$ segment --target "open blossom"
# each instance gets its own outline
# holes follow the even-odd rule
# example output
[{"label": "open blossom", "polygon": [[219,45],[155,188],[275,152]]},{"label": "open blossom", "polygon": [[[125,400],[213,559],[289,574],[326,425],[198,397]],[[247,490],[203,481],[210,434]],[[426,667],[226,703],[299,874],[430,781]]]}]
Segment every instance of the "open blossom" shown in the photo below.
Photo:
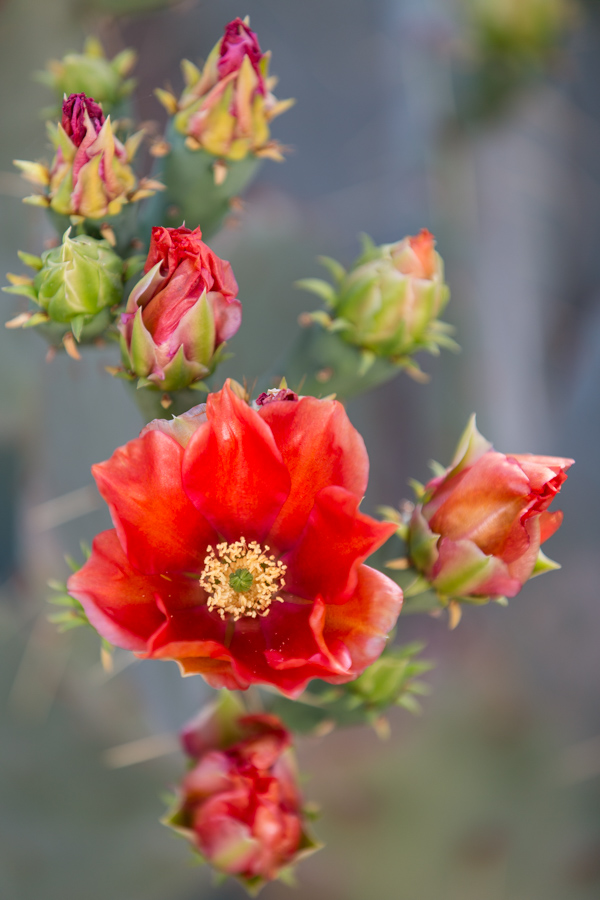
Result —
[{"label": "open blossom", "polygon": [[281,870],[294,864],[302,856],[319,848],[305,830],[290,734],[274,715],[246,715],[240,710],[234,718],[233,712],[223,708],[236,702],[230,699],[210,706],[183,730],[182,739],[184,750],[192,758],[192,765],[183,780],[176,805],[164,822],[184,834],[207,861],[221,872],[237,877],[251,891],[257,890],[267,881],[275,879]]},{"label": "open blossom", "polygon": [[281,147],[270,138],[269,122],[292,105],[293,100],[277,101],[270,90],[275,81],[268,76],[269,53],[262,53],[256,35],[242,19],[238,18],[227,24],[223,38],[213,48],[202,71],[188,61],[184,63],[183,70],[186,86],[179,101],[166,91],[158,91],[157,95],[171,113],[175,113],[174,125],[178,132],[187,136],[187,145],[191,150],[203,149],[217,157],[232,161],[243,160],[248,154],[282,160]]},{"label": "open blossom", "polygon": [[368,461],[364,445],[339,402],[305,397],[298,400],[273,400],[254,411],[226,385],[221,392],[209,395],[206,408],[181,417],[173,426],[159,419],[145,428],[139,438],[118,449],[109,460],[92,468],[99,490],[109,505],[115,528],[96,537],[90,559],[69,581],[69,593],[83,604],[90,621],[109,642],[134,651],[143,658],[176,659],[185,674],[200,673],[214,687],[245,688],[252,683],[272,684],[290,696],[298,696],[312,677],[338,684],[353,680],[380,655],[401,608],[402,592],[390,579],[362,563],[396,530],[394,525],[377,522],[357,509],[367,485]]},{"label": "open blossom", "polygon": [[192,231],[184,226],[177,228],[154,227],[143,277],[132,290],[120,325],[122,352],[126,370],[164,390],[177,390],[185,387],[209,374],[214,368],[218,359],[217,350],[238,331],[242,315],[241,303],[237,298],[238,287],[229,263],[221,259],[202,241],[200,227]]},{"label": "open blossom", "polygon": [[115,137],[109,117],[105,118],[98,103],[84,94],[71,94],[63,101],[61,123],[51,129],[50,134],[56,149],[55,157],[49,169],[41,164],[19,161],[14,161],[28,180],[47,187],[47,193],[26,199],[34,204],[48,206],[58,214],[94,219],[117,215],[125,204],[152,195],[157,187],[163,187],[153,182],[142,182],[139,186],[130,164],[141,139],[142,132],[133,135],[123,144]]},{"label": "open blossom", "polygon": [[490,596],[515,596],[530,577],[557,566],[545,557],[539,548],[560,526],[563,513],[547,509],[567,478],[566,471],[574,463],[571,459],[523,454],[506,454],[495,451],[477,430],[472,417],[448,469],[426,485],[421,502],[416,506],[409,525],[409,552],[413,563],[431,582],[434,589],[443,596],[485,599]]}]

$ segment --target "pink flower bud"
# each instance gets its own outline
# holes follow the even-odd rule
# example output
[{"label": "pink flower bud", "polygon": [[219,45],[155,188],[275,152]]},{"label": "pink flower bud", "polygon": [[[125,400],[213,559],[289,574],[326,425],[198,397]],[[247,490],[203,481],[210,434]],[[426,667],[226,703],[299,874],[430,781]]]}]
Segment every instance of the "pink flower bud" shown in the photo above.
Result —
[{"label": "pink flower bud", "polygon": [[92,142],[100,131],[105,120],[101,107],[91,98],[82,93],[69,95],[62,104],[62,126],[65,132],[71,139],[75,146],[79,147],[89,131],[90,123],[93,130]]},{"label": "pink flower bud", "polygon": [[201,149],[225,164],[223,177],[227,177],[228,167],[249,157],[283,159],[283,147],[270,137],[270,122],[293,105],[293,100],[278,101],[272,92],[275,81],[268,73],[270,54],[262,52],[256,35],[244,20],[237,18],[226,25],[223,37],[212,49],[201,72],[187,59],[182,65],[186,85],[179,99],[168,91],[158,90],[156,95],[174,118],[175,131],[184,136],[186,150],[197,151]]},{"label": "pink flower bud", "polygon": [[145,274],[132,291],[120,326],[124,361],[127,370],[163,390],[179,390],[208,375],[214,368],[218,360],[216,353],[223,344],[235,334],[241,322],[241,304],[237,297],[237,284],[229,263],[221,259],[202,241],[200,227],[193,231],[183,226],[179,228],[153,227],[150,249],[144,269]]},{"label": "pink flower bud", "polygon": [[183,730],[182,741],[184,749],[194,761],[182,784],[178,804],[166,822],[185,834],[205,859],[221,872],[238,877],[249,889],[256,890],[317,846],[306,833],[291,746],[291,737],[281,722],[273,715],[243,715],[238,702],[230,695],[224,695],[221,700],[204,711]]},{"label": "pink flower bud", "polygon": [[46,188],[46,194],[25,198],[25,202],[49,207],[58,215],[71,217],[72,223],[119,215],[125,204],[150,196],[163,185],[144,179],[139,184],[130,165],[142,136],[142,132],[130,136],[123,145],[113,133],[110,117],[104,118],[100,105],[83,93],[69,95],[63,102],[61,122],[48,128],[55,147],[55,156],[49,168],[41,164],[15,160],[15,164],[22,170],[25,178]]},{"label": "pink flower bud", "polygon": [[561,526],[562,512],[547,510],[567,477],[566,472],[574,460],[562,458],[497,452],[477,431],[473,417],[447,470],[426,484],[422,501],[414,510],[409,528],[409,550],[412,561],[441,596],[486,600],[491,596],[515,596],[529,578],[558,566],[545,557],[539,546]]},{"label": "pink flower bud", "polygon": [[219,76],[223,78],[230,74],[238,71],[241,67],[245,56],[247,56],[259,80],[258,89],[264,94],[265,90],[264,81],[260,68],[262,53],[258,41],[257,35],[239,17],[227,24],[220,46],[220,53],[217,65]]}]

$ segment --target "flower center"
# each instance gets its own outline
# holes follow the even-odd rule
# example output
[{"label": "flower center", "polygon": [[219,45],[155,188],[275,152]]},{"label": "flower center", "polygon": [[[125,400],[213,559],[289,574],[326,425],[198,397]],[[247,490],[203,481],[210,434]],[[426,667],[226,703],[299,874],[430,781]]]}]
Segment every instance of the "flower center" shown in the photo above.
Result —
[{"label": "flower center", "polygon": [[284,602],[282,598],[275,595],[283,589],[286,565],[277,561],[274,555],[267,555],[270,549],[267,545],[263,548],[256,541],[248,542],[242,537],[239,541],[229,544],[225,542],[218,544],[215,549],[209,545],[204,569],[200,577],[200,584],[208,594],[207,606],[209,610],[216,610],[223,620],[230,614],[235,622],[242,616],[254,617],[267,615],[272,601]]}]

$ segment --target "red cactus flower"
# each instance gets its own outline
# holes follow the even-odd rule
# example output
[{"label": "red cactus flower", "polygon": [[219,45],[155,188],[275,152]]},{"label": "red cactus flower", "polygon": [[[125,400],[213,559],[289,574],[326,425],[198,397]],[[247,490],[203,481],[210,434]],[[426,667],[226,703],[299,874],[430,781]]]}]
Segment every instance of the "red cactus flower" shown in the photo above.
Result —
[{"label": "red cactus flower", "polygon": [[298,696],[312,677],[340,684],[354,679],[380,655],[401,608],[402,592],[391,580],[362,562],[391,536],[395,526],[377,522],[357,509],[367,484],[368,461],[363,442],[338,402],[305,397],[297,401],[273,401],[254,411],[227,384],[221,392],[209,396],[205,413],[192,412],[171,425],[159,420],[92,470],[100,491],[110,508],[115,528],[96,537],[90,559],[69,581],[69,592],[82,603],[91,622],[108,641],[148,658],[176,659],[185,674],[200,673],[215,687],[245,688],[252,683],[270,683],[291,696]]}]

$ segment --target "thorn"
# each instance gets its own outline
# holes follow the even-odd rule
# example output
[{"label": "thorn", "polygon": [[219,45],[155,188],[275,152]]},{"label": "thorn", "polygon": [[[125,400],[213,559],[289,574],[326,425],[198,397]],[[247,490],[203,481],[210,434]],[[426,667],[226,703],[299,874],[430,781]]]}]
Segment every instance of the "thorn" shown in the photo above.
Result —
[{"label": "thorn", "polygon": [[168,393],[164,393],[161,398],[160,403],[161,407],[166,410],[172,405],[173,401]]},{"label": "thorn", "polygon": [[242,213],[245,208],[245,204],[243,200],[239,197],[233,197],[230,201],[229,205],[232,212],[237,213]]},{"label": "thorn", "polygon": [[317,372],[315,376],[316,380],[320,383],[326,383],[331,380],[334,374],[334,370],[330,367],[326,367]]},{"label": "thorn", "polygon": [[408,558],[398,558],[396,559],[390,560],[385,563],[385,567],[394,570],[404,570],[409,568],[410,563]]},{"label": "thorn", "polygon": [[108,650],[105,646],[102,646],[100,653],[101,662],[103,671],[107,674],[111,674],[113,670],[114,665],[114,661],[112,652]]},{"label": "thorn", "polygon": [[382,716],[373,721],[373,727],[379,740],[388,740],[391,735],[391,729],[389,721],[386,717]]},{"label": "thorn", "polygon": [[456,601],[451,601],[448,606],[449,622],[449,629],[454,630],[458,625],[462,617],[462,609],[460,604]]},{"label": "thorn", "polygon": [[9,329],[15,329],[21,327],[28,322],[31,317],[32,317],[33,313],[29,312],[23,312],[5,323],[5,327]]},{"label": "thorn", "polygon": [[164,157],[169,154],[171,149],[171,145],[165,140],[156,140],[151,146],[149,150],[150,155],[156,158],[160,158]]},{"label": "thorn", "polygon": [[54,359],[56,355],[56,351],[57,352],[55,347],[49,347],[45,358],[46,363],[51,363]]},{"label": "thorn", "polygon": [[227,177],[228,173],[228,168],[226,163],[222,160],[217,160],[213,165],[213,170],[214,182],[216,186],[222,185],[225,181]]},{"label": "thorn", "polygon": [[298,317],[298,324],[302,327],[308,327],[312,324],[313,320],[311,314],[306,312],[302,312]]},{"label": "thorn", "polygon": [[115,366],[105,366],[104,368],[107,373],[113,376],[115,376],[122,371],[121,367]]},{"label": "thorn", "polygon": [[115,247],[117,242],[115,233],[112,227],[108,223],[104,223],[100,228],[100,232],[102,236],[109,244],[113,248]]},{"label": "thorn", "polygon": [[63,340],[63,345],[67,353],[72,359],[76,360],[80,360],[81,356],[78,350],[72,333],[69,332],[64,335]]},{"label": "thorn", "polygon": [[313,731],[313,735],[317,737],[324,737],[331,733],[335,728],[335,722],[330,719],[325,719],[315,727]]}]

